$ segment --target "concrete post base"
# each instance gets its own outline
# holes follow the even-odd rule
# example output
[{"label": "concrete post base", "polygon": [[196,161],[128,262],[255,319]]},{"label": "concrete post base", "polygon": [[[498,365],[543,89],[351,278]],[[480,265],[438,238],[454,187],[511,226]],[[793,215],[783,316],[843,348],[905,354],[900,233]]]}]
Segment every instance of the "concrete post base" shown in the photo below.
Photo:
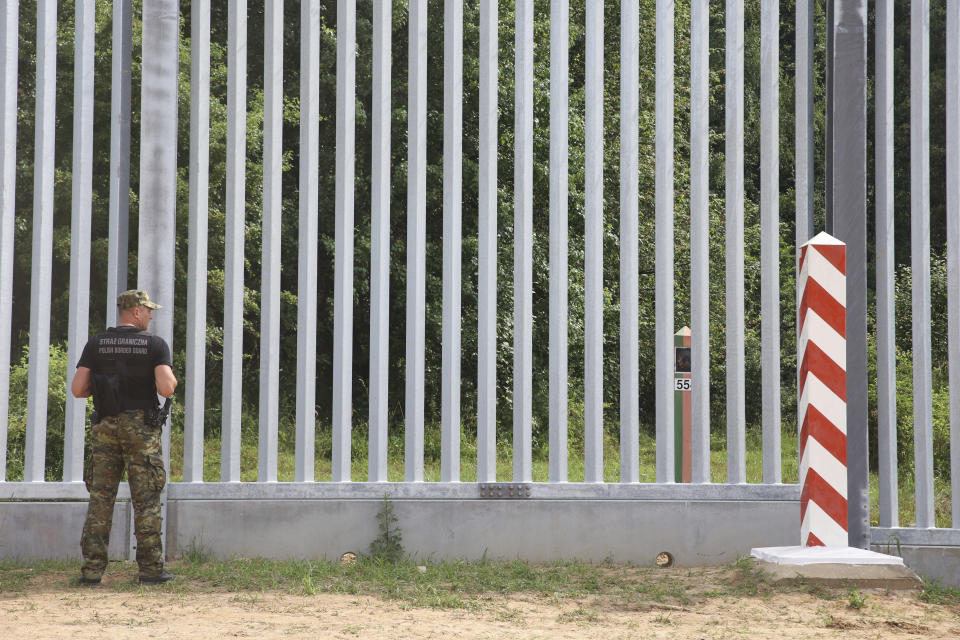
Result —
[{"label": "concrete post base", "polygon": [[915,572],[905,565],[902,558],[863,549],[848,547],[796,547],[769,547],[751,549],[751,555],[757,560],[757,565],[775,582],[791,580],[817,583],[832,586],[851,586],[867,588],[908,589],[921,589],[924,583]]}]

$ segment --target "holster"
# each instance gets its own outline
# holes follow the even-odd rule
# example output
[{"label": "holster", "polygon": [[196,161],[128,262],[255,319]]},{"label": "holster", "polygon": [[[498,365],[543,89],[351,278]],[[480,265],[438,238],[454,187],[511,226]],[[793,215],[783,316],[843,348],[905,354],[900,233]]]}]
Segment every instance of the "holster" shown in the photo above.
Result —
[{"label": "holster", "polygon": [[172,398],[167,398],[165,402],[162,406],[159,404],[153,408],[144,410],[144,421],[146,425],[160,429],[166,421],[169,414],[172,401]]}]

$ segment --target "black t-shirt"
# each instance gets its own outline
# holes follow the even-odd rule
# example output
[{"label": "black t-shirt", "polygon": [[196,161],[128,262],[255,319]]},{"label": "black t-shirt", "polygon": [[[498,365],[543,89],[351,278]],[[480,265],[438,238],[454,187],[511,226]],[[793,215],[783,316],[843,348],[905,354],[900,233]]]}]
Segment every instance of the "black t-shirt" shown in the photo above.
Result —
[{"label": "black t-shirt", "polygon": [[90,338],[84,348],[77,366],[87,367],[94,373],[106,374],[119,373],[122,379],[121,394],[122,409],[148,409],[157,406],[157,393],[154,368],[160,365],[173,366],[169,346],[161,337],[131,326],[123,326],[109,329]]}]

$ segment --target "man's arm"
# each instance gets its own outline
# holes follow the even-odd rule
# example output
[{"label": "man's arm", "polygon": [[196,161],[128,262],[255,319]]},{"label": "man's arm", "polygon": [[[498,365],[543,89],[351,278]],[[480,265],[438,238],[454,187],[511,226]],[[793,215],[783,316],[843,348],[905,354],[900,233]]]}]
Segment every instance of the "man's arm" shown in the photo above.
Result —
[{"label": "man's arm", "polygon": [[91,370],[87,367],[82,366],[78,366],[71,385],[71,393],[77,398],[86,398],[91,396],[90,383]]},{"label": "man's arm", "polygon": [[168,398],[172,396],[178,384],[178,382],[174,375],[171,367],[165,364],[156,366],[154,370],[155,374],[155,382],[158,393],[163,397]]}]

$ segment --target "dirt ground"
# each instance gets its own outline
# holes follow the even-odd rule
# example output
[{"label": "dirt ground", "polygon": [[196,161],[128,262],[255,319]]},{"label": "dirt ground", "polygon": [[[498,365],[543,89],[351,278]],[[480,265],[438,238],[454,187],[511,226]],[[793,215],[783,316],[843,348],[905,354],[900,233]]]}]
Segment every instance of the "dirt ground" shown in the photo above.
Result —
[{"label": "dirt ground", "polygon": [[[108,574],[101,587],[79,587],[66,574],[38,576],[20,590],[0,592],[0,638],[88,638],[107,639],[140,638],[391,638],[462,638],[467,639],[522,638],[666,638],[689,639],[740,638],[812,638],[877,639],[960,638],[960,606],[925,603],[916,592],[861,590],[856,600],[849,590],[798,589],[793,591],[743,596],[696,596],[683,605],[628,600],[615,596],[551,597],[541,594],[479,595],[476,607],[452,609],[417,608],[405,602],[365,596],[321,594],[309,596],[267,591],[236,592],[166,586],[158,588],[132,587],[132,574]],[[704,595],[724,573],[703,569],[691,576],[702,583]]]}]

